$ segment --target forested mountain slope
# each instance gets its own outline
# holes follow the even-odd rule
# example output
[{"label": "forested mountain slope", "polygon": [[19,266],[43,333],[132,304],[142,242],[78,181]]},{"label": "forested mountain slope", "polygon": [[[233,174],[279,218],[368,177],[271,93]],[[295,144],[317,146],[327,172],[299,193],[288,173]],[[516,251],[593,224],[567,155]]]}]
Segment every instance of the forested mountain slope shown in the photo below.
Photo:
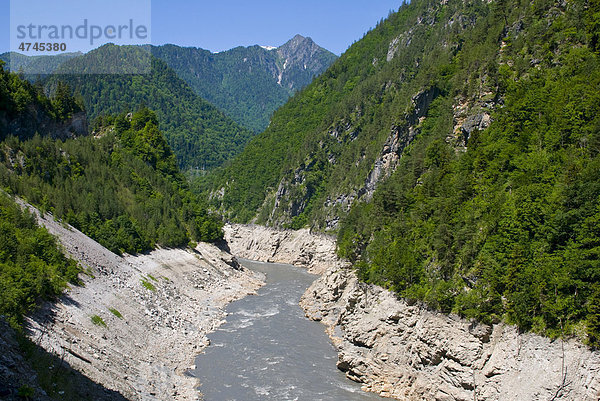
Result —
[{"label": "forested mountain slope", "polygon": [[0,54],[0,60],[4,61],[9,69],[13,72],[18,73],[22,73],[29,78],[36,79],[40,76],[51,74],[57,70],[60,66],[62,64],[72,58],[81,56],[83,54],[79,52],[66,53],[57,55],[29,56],[14,52],[8,52],[6,53]]},{"label": "forested mountain slope", "polygon": [[363,279],[394,289],[400,296],[424,301],[438,309],[490,322],[502,319],[547,335],[576,334],[591,344],[600,344],[600,267],[597,262],[600,250],[600,158],[600,66],[598,60],[600,29],[600,2],[595,0],[479,1],[448,0],[444,1],[415,0],[405,5],[352,46],[328,71],[276,112],[267,131],[253,139],[232,163],[197,185],[212,190],[213,203],[232,219],[295,227],[305,226],[338,231],[339,254],[353,261]]},{"label": "forested mountain slope", "polygon": [[[177,167],[174,155],[159,130],[157,116],[146,107],[134,113],[105,117],[96,122],[93,136],[76,136],[72,138],[55,137],[51,131],[38,131],[35,135],[2,137],[0,144],[0,185],[8,191],[21,197],[64,220],[116,253],[136,253],[152,249],[156,246],[171,247],[185,246],[191,241],[209,241],[221,238],[220,222],[208,214],[201,200],[188,190],[187,182]],[[13,74],[1,70],[1,102],[9,105],[8,119],[19,121],[20,115],[34,108],[44,115],[41,120],[59,120],[54,114],[58,113],[61,98],[46,99],[28,83]],[[70,104],[76,102],[65,94],[64,103]]]},{"label": "forested mountain slope", "polygon": [[334,54],[316,45],[311,39],[298,35],[278,48],[266,48],[259,46],[239,47],[226,51],[215,53],[198,48],[169,45],[153,47],[152,54],[165,62],[200,96],[216,106],[240,124],[256,132],[261,132],[266,128],[273,112],[284,103],[293,93],[309,84],[313,78],[327,69],[337,59]]},{"label": "forested mountain slope", "polygon": [[[160,127],[177,158],[177,162],[182,169],[208,169],[218,166],[238,153],[252,136],[252,132],[240,126],[210,104],[201,98],[162,61],[151,56],[142,48],[133,46],[117,46],[108,44],[79,57],[71,59],[60,66],[55,75],[45,82],[46,88],[52,93],[59,80],[69,84],[77,95],[82,97],[90,121],[101,115],[115,114],[146,106],[157,112]],[[143,63],[150,63],[150,70],[148,74],[94,74],[99,70],[120,66],[125,69],[127,65],[143,67]],[[90,74],[80,74],[83,72],[90,71]]]},{"label": "forested mountain slope", "polygon": [[24,315],[32,310],[38,300],[54,297],[60,294],[69,282],[78,283],[77,276],[80,270],[75,262],[65,257],[59,248],[56,239],[43,228],[38,227],[34,217],[21,209],[5,192],[0,192],[0,289],[2,295],[0,299],[0,312],[14,327],[18,327]]}]

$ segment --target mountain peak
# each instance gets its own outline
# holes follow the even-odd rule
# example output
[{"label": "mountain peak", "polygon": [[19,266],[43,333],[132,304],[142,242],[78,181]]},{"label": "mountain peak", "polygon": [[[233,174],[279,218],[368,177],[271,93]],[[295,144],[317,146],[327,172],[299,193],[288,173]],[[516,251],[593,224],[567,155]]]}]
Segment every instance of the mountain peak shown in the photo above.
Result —
[{"label": "mountain peak", "polygon": [[305,47],[312,48],[310,47],[318,48],[319,46],[309,37],[305,37],[297,33],[294,37],[284,44],[278,48],[284,50],[289,49],[294,51],[301,47]]},{"label": "mountain peak", "polygon": [[[298,34],[277,49],[277,53],[280,59],[278,78],[278,84],[293,92],[301,87],[311,82],[315,75],[313,71],[324,71],[337,58],[334,54],[319,46],[310,38]],[[300,75],[305,77],[301,80],[304,85],[298,85],[297,79]]]},{"label": "mountain peak", "polygon": [[297,34],[290,40],[295,41],[299,41],[310,40],[312,39],[303,36],[299,34]]}]

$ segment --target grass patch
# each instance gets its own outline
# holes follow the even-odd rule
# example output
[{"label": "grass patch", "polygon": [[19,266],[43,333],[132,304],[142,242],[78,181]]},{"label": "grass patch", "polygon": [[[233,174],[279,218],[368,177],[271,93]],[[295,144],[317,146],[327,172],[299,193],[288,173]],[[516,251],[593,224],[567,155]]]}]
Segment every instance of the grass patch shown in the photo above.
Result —
[{"label": "grass patch", "polygon": [[156,282],[158,282],[158,280],[153,276],[149,274],[148,273],[147,277]]},{"label": "grass patch", "polygon": [[101,327],[107,328],[107,326],[106,324],[100,316],[96,315],[95,315],[91,317],[91,319],[92,323],[98,326],[102,326]]},{"label": "grass patch", "polygon": [[154,292],[156,291],[156,287],[150,282],[149,282],[147,278],[143,277],[142,276],[141,282],[144,287],[149,290]]},{"label": "grass patch", "polygon": [[117,309],[113,308],[109,308],[109,311],[115,316],[120,319],[123,319],[123,317],[122,315]]},{"label": "grass patch", "polygon": [[27,385],[22,385],[18,390],[18,394],[17,392],[18,397],[25,399],[29,399],[35,396],[35,390],[31,387]]}]

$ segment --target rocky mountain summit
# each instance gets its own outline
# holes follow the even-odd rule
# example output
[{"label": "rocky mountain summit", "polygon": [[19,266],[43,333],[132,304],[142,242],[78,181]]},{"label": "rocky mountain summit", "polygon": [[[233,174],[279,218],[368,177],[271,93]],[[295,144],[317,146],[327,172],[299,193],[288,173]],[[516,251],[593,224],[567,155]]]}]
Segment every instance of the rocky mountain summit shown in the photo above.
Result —
[{"label": "rocky mountain summit", "polygon": [[311,83],[314,77],[325,71],[337,58],[334,54],[319,46],[310,38],[298,35],[279,47],[257,45],[246,47],[237,47],[223,52],[215,53],[200,48],[169,45],[153,47],[153,54],[164,61],[200,96],[218,107],[237,122],[257,132],[264,130],[267,126],[272,113],[286,102],[291,95]]},{"label": "rocky mountain summit", "polygon": [[284,87],[292,93],[302,88],[310,83],[314,77],[321,72],[325,71],[336,58],[333,54],[319,46],[309,37],[304,37],[300,35],[296,35],[283,45],[276,49],[278,57],[277,64],[278,70],[278,84]]}]

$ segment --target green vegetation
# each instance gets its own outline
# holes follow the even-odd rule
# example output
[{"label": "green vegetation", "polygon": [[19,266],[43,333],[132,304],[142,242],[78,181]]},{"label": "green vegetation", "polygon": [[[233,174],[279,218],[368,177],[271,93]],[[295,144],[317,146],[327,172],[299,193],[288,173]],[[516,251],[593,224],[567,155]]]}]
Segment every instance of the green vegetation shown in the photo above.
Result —
[{"label": "green vegetation", "polygon": [[19,387],[18,391],[17,396],[21,398],[28,399],[32,398],[35,394],[35,390],[31,387],[27,385],[22,385],[24,386]]},{"label": "green vegetation", "polygon": [[426,125],[432,130],[415,142],[393,176],[378,190],[372,203],[359,205],[354,208],[339,233],[340,254],[355,261],[363,279],[388,286],[405,297],[424,300],[441,310],[489,321],[504,317],[523,328],[553,335],[572,332],[576,324],[585,319],[594,307],[589,301],[600,278],[598,255],[600,248],[600,233],[598,223],[600,216],[600,165],[599,152],[600,70],[598,60],[580,48],[566,55],[561,68],[535,72],[507,88],[505,107],[495,115],[495,121],[485,133],[472,136],[466,153],[459,156],[443,140],[444,132],[435,129],[448,117],[430,115]]},{"label": "green vegetation", "polygon": [[4,315],[13,327],[18,328],[24,316],[33,309],[40,300],[48,300],[60,295],[69,283],[78,284],[77,276],[80,270],[76,263],[63,255],[55,238],[43,228],[37,226],[35,219],[30,213],[24,211],[5,194],[0,192],[0,294],[0,315]]},{"label": "green vegetation", "polygon": [[[262,132],[268,125],[272,113],[286,102],[293,93],[309,84],[315,76],[321,74],[337,57],[321,47],[313,54],[309,54],[310,46],[317,46],[311,41],[304,39],[303,44],[307,49],[288,49],[292,41],[277,50],[267,50],[259,46],[240,47],[214,54],[209,51],[197,48],[166,45],[152,48],[152,54],[164,61],[199,95],[222,110],[237,122],[255,132]],[[293,53],[281,76],[279,84],[277,71],[282,67],[288,54],[282,53]]]},{"label": "green vegetation", "polygon": [[109,308],[109,311],[115,316],[120,319],[123,319],[123,317],[122,315],[117,309],[113,308]]},{"label": "green vegetation", "polygon": [[100,116],[115,114],[137,109],[143,106],[156,111],[160,128],[177,158],[177,162],[182,169],[208,169],[217,166],[237,154],[251,137],[252,132],[239,126],[212,105],[202,99],[162,61],[152,57],[150,61],[151,67],[150,73],[137,75],[68,74],[69,71],[84,71],[111,67],[111,60],[118,59],[126,60],[132,65],[137,65],[151,56],[140,47],[105,45],[82,56],[68,60],[58,70],[59,75],[51,76],[45,84],[46,88],[54,92],[59,82],[64,81],[83,99],[88,116],[92,120]]},{"label": "green vegetation", "polygon": [[[449,77],[446,95],[435,102],[422,126],[423,133],[406,152],[394,175],[380,187],[371,203],[356,205],[342,226],[338,238],[339,254],[353,260],[363,280],[385,285],[404,297],[425,301],[438,309],[489,322],[504,319],[522,328],[551,336],[575,334],[579,325],[587,323],[589,344],[598,345],[598,312],[593,302],[600,279],[598,222],[600,217],[600,118],[600,62],[590,47],[574,45],[585,43],[580,17],[584,10],[582,2],[572,2],[547,30],[546,21],[535,16],[544,12],[544,2],[538,1],[534,6],[500,9],[494,12],[520,15],[529,27],[525,34],[503,39],[508,44],[504,57],[513,63],[489,64],[488,76],[497,82],[495,97],[504,99],[504,107],[496,109],[491,126],[484,132],[475,131],[469,139],[467,153],[457,153],[445,140],[453,116],[446,111],[449,103],[460,91],[464,58],[454,58],[449,68],[455,75]],[[550,49],[539,67],[532,66],[529,51],[542,41],[549,41]],[[497,24],[505,20],[492,13],[488,20]],[[476,36],[465,42],[475,42]]]},{"label": "green vegetation", "polygon": [[145,277],[142,277],[141,280],[142,285],[147,289],[154,292],[156,291],[156,288],[154,284],[147,280],[149,279]]},{"label": "green vegetation", "polygon": [[[413,1],[381,23],[347,51],[327,72],[276,112],[269,128],[255,138],[231,164],[196,182],[196,190],[225,191],[212,201],[225,214],[242,223],[258,216],[258,221],[298,228],[307,225],[324,229],[329,218],[341,217],[338,233],[339,254],[353,262],[363,280],[388,287],[407,299],[420,300],[439,310],[487,322],[504,320],[552,337],[587,332],[588,344],[599,346],[600,248],[600,73],[599,50],[600,3],[596,1],[456,1]],[[379,183],[371,201],[366,197],[355,203],[349,213],[335,202],[340,196],[360,198],[367,178],[391,133],[398,135],[400,159],[393,175]],[[490,114],[493,122],[486,130],[461,131],[459,118]],[[456,109],[461,106],[467,115],[461,116]]]},{"label": "green vegetation", "polygon": [[98,326],[102,327],[107,328],[107,326],[103,319],[99,316],[97,315],[93,315],[91,318],[92,323]]},{"label": "green vegetation", "polygon": [[[412,96],[430,83],[430,75],[424,72],[416,77],[415,59],[427,56],[431,63],[440,63],[439,54],[429,52],[423,25],[417,25],[414,21],[425,6],[420,5],[418,11],[406,6],[403,13],[395,14],[347,50],[329,69],[303,90],[299,92],[274,114],[269,127],[250,141],[242,153],[224,167],[194,182],[194,188],[199,192],[224,190],[223,197],[213,197],[214,206],[233,221],[248,222],[258,215],[260,223],[286,223],[298,228],[306,222],[323,221],[320,205],[330,196],[349,192],[353,188],[362,184],[392,127],[404,124],[403,117]],[[390,63],[385,62],[390,42],[401,32],[415,26],[410,49],[405,49]],[[282,181],[288,191],[273,215],[271,211],[275,194]]]},{"label": "green vegetation", "polygon": [[156,246],[171,247],[186,246],[191,239],[198,241],[215,241],[222,237],[221,222],[209,214],[198,198],[189,192],[186,181],[177,168],[174,156],[158,129],[156,115],[147,109],[142,109],[128,118],[125,114],[100,119],[95,126],[98,137],[84,137],[63,141],[37,136],[24,142],[10,136],[0,147],[0,183],[15,193],[77,228],[114,252],[134,254],[152,249]]},{"label": "green vegetation", "polygon": [[82,102],[72,97],[70,88],[63,83],[57,84],[54,96],[50,98],[45,96],[43,88],[39,85],[33,85],[22,79],[18,75],[10,73],[4,69],[4,63],[0,60],[0,141],[11,135],[16,135],[23,140],[34,136],[37,131],[50,122],[58,123],[71,118],[73,114],[83,111]]}]

